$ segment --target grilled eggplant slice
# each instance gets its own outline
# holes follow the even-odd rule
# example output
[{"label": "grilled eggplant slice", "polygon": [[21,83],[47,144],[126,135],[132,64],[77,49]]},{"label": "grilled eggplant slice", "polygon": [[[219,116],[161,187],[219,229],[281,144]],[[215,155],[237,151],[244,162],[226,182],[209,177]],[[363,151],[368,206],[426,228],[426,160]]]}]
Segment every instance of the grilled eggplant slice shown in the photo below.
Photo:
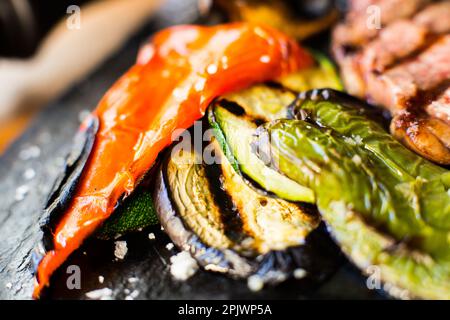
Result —
[{"label": "grilled eggplant slice", "polygon": [[[198,262],[207,270],[228,273],[233,276],[245,277],[251,274],[253,266],[249,265],[245,258],[230,249],[236,244],[226,233],[226,225],[222,220],[221,209],[216,203],[207,178],[204,166],[196,163],[197,156],[193,150],[186,150],[179,154],[178,160],[169,158],[161,164],[161,169],[156,178],[156,186],[153,197],[157,214],[162,225],[175,244],[181,249],[189,251]],[[233,223],[230,233],[234,232],[235,228]]]},{"label": "grilled eggplant slice", "polygon": [[373,272],[375,267],[389,293],[405,298],[412,297],[443,299],[450,299],[450,217],[449,172],[419,157],[404,147],[383,130],[379,125],[363,116],[360,109],[345,103],[325,99],[330,93],[318,91],[304,94],[293,109],[306,120],[282,120],[273,122],[259,128],[255,143],[259,145],[260,157],[273,159],[272,165],[292,179],[314,190],[318,208],[330,231],[345,253],[365,272]]},{"label": "grilled eggplant slice", "polygon": [[[330,243],[323,239],[318,242],[326,243],[325,249],[317,250],[318,243],[309,244],[308,237],[317,227],[320,221],[315,211],[305,206],[261,195],[245,184],[221,152],[220,148],[215,146],[221,161],[220,165],[206,165],[200,161],[201,157],[195,150],[183,150],[165,160],[158,175],[154,195],[156,210],[162,225],[172,240],[179,248],[189,251],[204,269],[224,273],[236,278],[244,278],[257,273],[266,283],[275,283],[286,279],[297,268],[305,268],[316,278],[322,278],[335,268],[339,260],[338,256],[329,249]],[[318,256],[317,264],[311,263],[311,250]]]}]

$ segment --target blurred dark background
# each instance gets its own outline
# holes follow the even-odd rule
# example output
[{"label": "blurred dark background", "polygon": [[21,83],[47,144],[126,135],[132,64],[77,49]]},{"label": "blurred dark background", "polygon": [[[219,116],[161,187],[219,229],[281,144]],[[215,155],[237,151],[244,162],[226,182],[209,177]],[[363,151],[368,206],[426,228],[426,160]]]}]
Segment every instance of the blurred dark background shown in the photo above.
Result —
[{"label": "blurred dark background", "polygon": [[[307,40],[312,33],[317,33],[317,29],[327,29],[336,18],[332,13],[339,0],[56,0],[0,0],[0,101],[0,156],[23,131],[41,108],[62,94],[72,86],[86,78],[97,67],[116,51],[145,24],[156,23],[156,29],[178,24],[190,23],[213,24],[228,21],[252,21],[268,23],[299,40]],[[69,27],[71,17],[75,12],[69,9],[73,6],[79,6],[80,27],[75,29]],[[314,23],[315,27],[310,27],[308,23]]]},{"label": "blurred dark background", "polygon": [[67,14],[67,8],[72,5],[80,5],[93,0],[60,0],[56,1],[44,0],[0,0],[0,56],[13,57],[28,57],[34,53],[40,42],[50,30],[63,16]]}]

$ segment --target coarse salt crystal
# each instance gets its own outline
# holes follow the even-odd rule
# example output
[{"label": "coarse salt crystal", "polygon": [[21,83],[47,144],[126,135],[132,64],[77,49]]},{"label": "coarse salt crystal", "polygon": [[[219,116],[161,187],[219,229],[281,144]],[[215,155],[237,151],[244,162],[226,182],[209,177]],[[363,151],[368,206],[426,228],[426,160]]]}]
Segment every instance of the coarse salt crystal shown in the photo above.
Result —
[{"label": "coarse salt crystal", "polygon": [[155,234],[153,233],[149,233],[148,237],[151,241],[152,240],[156,239]]},{"label": "coarse salt crystal", "polygon": [[130,277],[129,279],[128,277],[128,282],[132,284],[133,283],[135,283],[139,281],[139,278],[135,277]]},{"label": "coarse salt crystal", "polygon": [[128,250],[126,241],[115,241],[115,247],[114,254],[116,258],[120,259],[124,259],[124,258],[126,255]]},{"label": "coarse salt crystal", "polygon": [[86,293],[86,297],[90,298],[88,299],[99,300],[108,300],[112,298],[112,290],[109,288],[101,288],[103,289],[99,289],[91,291]]},{"label": "coarse salt crystal", "polygon": [[103,284],[104,282],[104,277],[103,276],[99,276],[98,279],[99,283]]},{"label": "coarse salt crystal", "polygon": [[24,179],[28,180],[32,180],[35,176],[36,175],[35,171],[31,168],[27,168],[29,169],[26,169],[23,175]]},{"label": "coarse salt crystal", "polygon": [[182,251],[176,255],[172,256],[170,259],[171,262],[170,271],[172,275],[175,279],[184,281],[194,275],[198,269],[198,265],[195,259],[192,258],[190,254],[186,251]]},{"label": "coarse salt crystal", "polygon": [[92,113],[88,110],[81,110],[78,114],[78,119],[80,123],[84,122],[90,115]]},{"label": "coarse salt crystal", "polygon": [[295,269],[293,273],[294,278],[298,279],[302,279],[303,278],[307,275],[307,271],[301,268],[297,268],[299,269]]},{"label": "coarse salt crystal", "polygon": [[40,148],[37,146],[31,146],[27,148],[21,150],[19,154],[19,158],[22,160],[28,160],[33,158],[37,158],[40,156],[41,152]]},{"label": "coarse salt crystal", "polygon": [[29,191],[29,186],[25,185],[22,185],[16,189],[15,196],[15,200],[18,201],[19,201],[23,200],[28,193]]},{"label": "coarse salt crystal", "polygon": [[173,243],[169,243],[166,245],[166,249],[168,250],[172,250],[174,247]]},{"label": "coarse salt crystal", "polygon": [[129,295],[128,294],[125,298],[125,300],[133,300],[138,297],[140,292],[137,290],[132,291]]}]

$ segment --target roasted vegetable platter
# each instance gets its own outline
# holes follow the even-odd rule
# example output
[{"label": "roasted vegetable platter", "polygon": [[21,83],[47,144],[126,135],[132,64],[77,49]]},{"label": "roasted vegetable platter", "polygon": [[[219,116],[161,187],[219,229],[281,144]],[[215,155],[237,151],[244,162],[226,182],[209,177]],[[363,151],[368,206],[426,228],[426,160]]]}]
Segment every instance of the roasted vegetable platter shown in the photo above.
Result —
[{"label": "roasted vegetable platter", "polygon": [[[119,52],[87,79],[72,89],[45,110],[31,127],[12,147],[1,159],[0,169],[2,178],[1,189],[1,249],[0,298],[5,299],[30,299],[33,290],[32,271],[29,263],[30,255],[40,238],[38,222],[43,204],[56,178],[61,172],[64,158],[71,148],[70,142],[79,124],[79,114],[86,111],[85,106],[95,104],[104,92],[128,67],[135,59],[136,52],[142,42],[154,29],[149,25]],[[365,278],[342,257],[338,257],[336,271],[318,287],[307,284],[304,290],[299,290],[298,285],[299,281],[293,281],[255,293],[248,289],[246,281],[237,281],[201,270],[193,277],[185,282],[174,281],[169,271],[170,257],[175,253],[175,249],[167,250],[166,245],[171,241],[159,225],[145,228],[142,232],[125,235],[122,239],[127,241],[129,250],[126,258],[122,261],[115,261],[114,252],[115,248],[114,241],[91,239],[73,255],[55,276],[55,285],[48,294],[49,299],[86,299],[86,293],[105,287],[115,290],[112,298],[123,299],[135,290],[139,290],[139,299],[211,299],[265,298],[269,299],[300,298],[378,298],[382,297],[377,292],[368,290],[365,285]],[[82,271],[81,290],[69,290],[66,285],[68,275],[65,271],[69,265],[79,265]],[[33,189],[22,201],[15,201],[15,195],[17,188],[26,183]],[[30,183],[24,179],[24,171],[33,167],[37,175]],[[29,156],[37,147],[39,157]],[[154,233],[155,240],[148,239],[149,233]],[[99,276],[104,277],[104,284],[99,283]],[[140,279],[131,284],[129,279]],[[63,122],[58,120],[62,118],[68,120]],[[339,248],[332,246],[332,251]]]},{"label": "roasted vegetable platter", "polygon": [[[227,8],[230,19],[237,9],[242,22],[204,27],[191,25],[166,29],[142,46],[142,40],[156,28],[152,25],[145,29],[91,76],[50,106],[2,159],[3,194],[1,260],[0,284],[4,298],[148,299],[211,298],[223,299],[240,298],[416,298],[449,299],[450,279],[448,221],[450,177],[446,168],[432,163],[407,148],[388,133],[391,115],[346,93],[338,73],[325,48],[329,47],[329,30],[335,11],[300,26],[283,16],[283,7],[275,9],[289,23],[284,32],[252,20],[259,10],[245,18],[246,8]],[[101,101],[92,113],[84,109]],[[310,38],[299,46],[294,38]],[[137,62],[121,77],[134,60],[139,47]],[[116,82],[102,99],[103,92]]]}]

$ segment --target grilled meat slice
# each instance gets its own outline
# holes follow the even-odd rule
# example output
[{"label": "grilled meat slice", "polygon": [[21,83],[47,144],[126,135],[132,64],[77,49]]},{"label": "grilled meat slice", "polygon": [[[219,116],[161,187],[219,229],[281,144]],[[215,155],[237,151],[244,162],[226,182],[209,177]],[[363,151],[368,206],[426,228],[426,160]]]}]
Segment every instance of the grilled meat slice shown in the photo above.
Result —
[{"label": "grilled meat slice", "polygon": [[[333,35],[333,52],[340,67],[345,87],[349,93],[366,99],[373,104],[380,105],[388,109],[394,117],[391,129],[394,135],[412,149],[431,160],[443,164],[450,164],[449,136],[450,128],[450,107],[449,103],[450,71],[450,0],[434,3],[411,1],[381,0],[367,1],[351,1],[350,10],[344,22],[337,27]],[[359,38],[355,36],[359,31],[355,31],[355,21],[367,20],[367,9],[369,5],[377,5],[381,10],[383,28]],[[398,6],[394,13],[384,10]],[[347,33],[346,38],[340,35],[344,28]]]},{"label": "grilled meat slice", "polygon": [[334,31],[334,35],[335,43],[340,44],[344,44],[348,46],[362,46],[377,35],[380,29],[373,26],[371,28],[368,24],[371,20],[372,15],[377,13],[369,9],[372,5],[379,9],[381,26],[385,26],[397,20],[410,17],[423,7],[428,4],[431,0],[410,0],[406,1],[402,0],[364,0],[362,1],[354,0],[350,2],[350,10],[344,23],[336,27]]},{"label": "grilled meat slice", "polygon": [[449,87],[440,95],[438,97],[435,101],[433,101],[427,105],[426,105],[425,109],[426,111],[429,115],[437,118],[440,119],[448,124],[450,124],[450,87]]},{"label": "grilled meat slice", "polygon": [[415,24],[408,20],[400,20],[384,28],[377,39],[368,44],[361,52],[361,68],[362,72],[372,72],[379,73],[384,72],[387,68],[400,59],[406,57],[416,50],[423,46],[426,42],[428,33],[426,28]]},{"label": "grilled meat slice", "polygon": [[450,1],[444,1],[429,6],[425,8],[422,12],[418,13],[414,18],[414,22],[418,24],[427,28],[430,32],[438,34],[446,33],[450,32]]},{"label": "grilled meat slice", "polygon": [[391,131],[395,138],[396,138],[412,150],[426,158],[430,159],[440,164],[447,165],[450,163],[450,126],[440,119],[428,116],[425,114],[419,114],[405,110],[395,116],[391,123]]},{"label": "grilled meat slice", "polygon": [[393,114],[400,110],[411,107],[420,107],[416,103],[420,104],[424,99],[427,92],[439,86],[450,78],[450,35],[442,37],[434,44],[419,55],[408,61],[399,64],[383,73],[379,74],[375,72],[365,72],[367,89],[366,94],[371,100],[377,104],[385,106],[390,109]]}]

